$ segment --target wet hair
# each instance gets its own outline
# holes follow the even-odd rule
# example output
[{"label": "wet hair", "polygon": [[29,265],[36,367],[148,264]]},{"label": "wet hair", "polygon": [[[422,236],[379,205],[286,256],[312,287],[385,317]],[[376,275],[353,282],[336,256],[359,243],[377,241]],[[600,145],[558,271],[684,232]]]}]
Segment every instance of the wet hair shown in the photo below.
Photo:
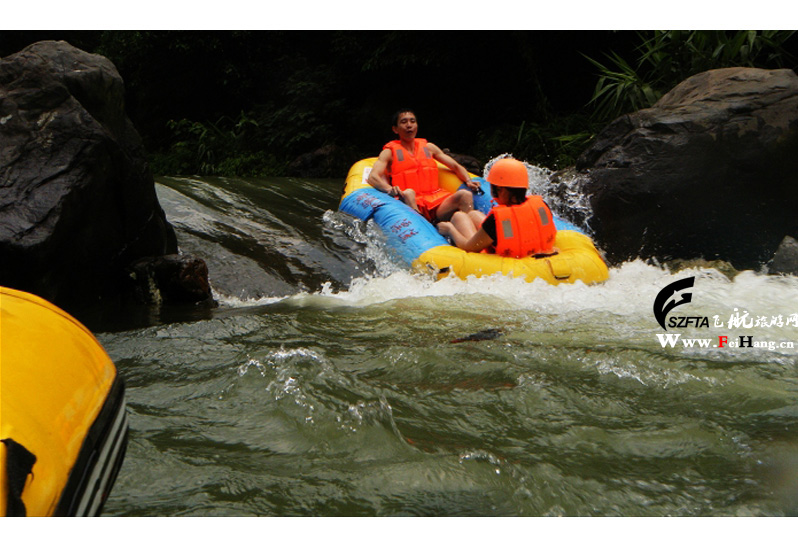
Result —
[{"label": "wet hair", "polygon": [[401,108],[395,112],[392,117],[392,127],[397,126],[400,116],[405,113],[411,113],[415,116],[416,115],[414,111],[412,109],[408,108]]},{"label": "wet hair", "polygon": [[506,189],[509,193],[510,197],[511,205],[516,205],[520,204],[524,202],[527,196],[527,189],[520,187],[499,187],[491,184],[491,194],[493,198],[498,198],[498,189],[502,188]]}]

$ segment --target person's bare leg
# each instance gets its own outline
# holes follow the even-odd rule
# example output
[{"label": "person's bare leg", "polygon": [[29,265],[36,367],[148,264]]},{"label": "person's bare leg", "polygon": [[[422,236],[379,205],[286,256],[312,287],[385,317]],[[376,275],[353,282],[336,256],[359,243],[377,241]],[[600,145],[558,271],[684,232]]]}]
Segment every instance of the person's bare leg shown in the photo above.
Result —
[{"label": "person's bare leg", "polygon": [[457,211],[452,215],[451,220],[452,225],[467,239],[469,239],[476,233],[477,229],[470,215],[461,211]]},{"label": "person's bare leg", "polygon": [[473,210],[473,196],[470,190],[458,190],[441,203],[437,210],[436,216],[439,221],[446,221],[450,220],[456,211],[461,211],[467,213]]},{"label": "person's bare leg", "polygon": [[486,217],[485,214],[478,210],[475,209],[467,213],[468,217],[470,218],[474,225],[477,230],[484,221]]}]

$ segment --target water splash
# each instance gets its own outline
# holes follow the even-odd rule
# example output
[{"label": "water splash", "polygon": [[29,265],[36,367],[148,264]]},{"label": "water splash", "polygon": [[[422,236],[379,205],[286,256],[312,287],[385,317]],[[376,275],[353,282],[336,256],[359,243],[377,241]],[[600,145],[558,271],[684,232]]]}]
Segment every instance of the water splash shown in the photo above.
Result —
[{"label": "water splash", "polygon": [[408,268],[406,264],[387,245],[387,239],[378,225],[373,221],[364,222],[354,217],[337,211],[327,210],[322,218],[326,230],[334,230],[343,234],[358,246],[350,250],[356,259],[363,273],[375,276],[387,276],[399,270]]},{"label": "water splash", "polygon": [[[537,194],[543,197],[554,213],[564,219],[590,232],[590,229],[587,224],[592,213],[589,198],[583,188],[587,176],[571,169],[557,173],[545,167],[522,161],[528,170],[529,184],[528,194]],[[505,153],[491,159],[484,167],[483,177],[487,178],[490,170],[497,160],[513,157],[511,153]]]}]

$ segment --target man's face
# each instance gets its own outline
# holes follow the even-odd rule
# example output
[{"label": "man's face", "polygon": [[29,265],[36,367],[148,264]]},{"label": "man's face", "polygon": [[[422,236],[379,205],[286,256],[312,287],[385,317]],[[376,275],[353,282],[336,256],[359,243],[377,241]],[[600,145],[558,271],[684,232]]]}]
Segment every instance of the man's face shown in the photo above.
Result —
[{"label": "man's face", "polygon": [[393,127],[393,131],[403,140],[410,141],[414,139],[416,135],[418,127],[415,115],[411,112],[401,113],[396,125]]}]

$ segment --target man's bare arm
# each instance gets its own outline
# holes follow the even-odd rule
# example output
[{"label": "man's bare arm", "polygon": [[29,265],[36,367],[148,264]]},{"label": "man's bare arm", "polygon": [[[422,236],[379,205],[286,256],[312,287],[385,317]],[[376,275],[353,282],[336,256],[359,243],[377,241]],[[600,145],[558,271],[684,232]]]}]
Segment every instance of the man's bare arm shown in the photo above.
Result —
[{"label": "man's bare arm", "polygon": [[391,184],[388,179],[386,171],[391,161],[392,155],[390,149],[385,149],[380,154],[377,160],[373,166],[367,180],[370,185],[380,191],[393,195],[397,195],[401,194],[401,189]]},{"label": "man's bare arm", "polygon": [[471,189],[475,191],[479,188],[479,184],[473,181],[466,169],[453,158],[445,153],[436,145],[429,143],[427,145],[431,152],[433,158],[454,172],[457,177]]}]

